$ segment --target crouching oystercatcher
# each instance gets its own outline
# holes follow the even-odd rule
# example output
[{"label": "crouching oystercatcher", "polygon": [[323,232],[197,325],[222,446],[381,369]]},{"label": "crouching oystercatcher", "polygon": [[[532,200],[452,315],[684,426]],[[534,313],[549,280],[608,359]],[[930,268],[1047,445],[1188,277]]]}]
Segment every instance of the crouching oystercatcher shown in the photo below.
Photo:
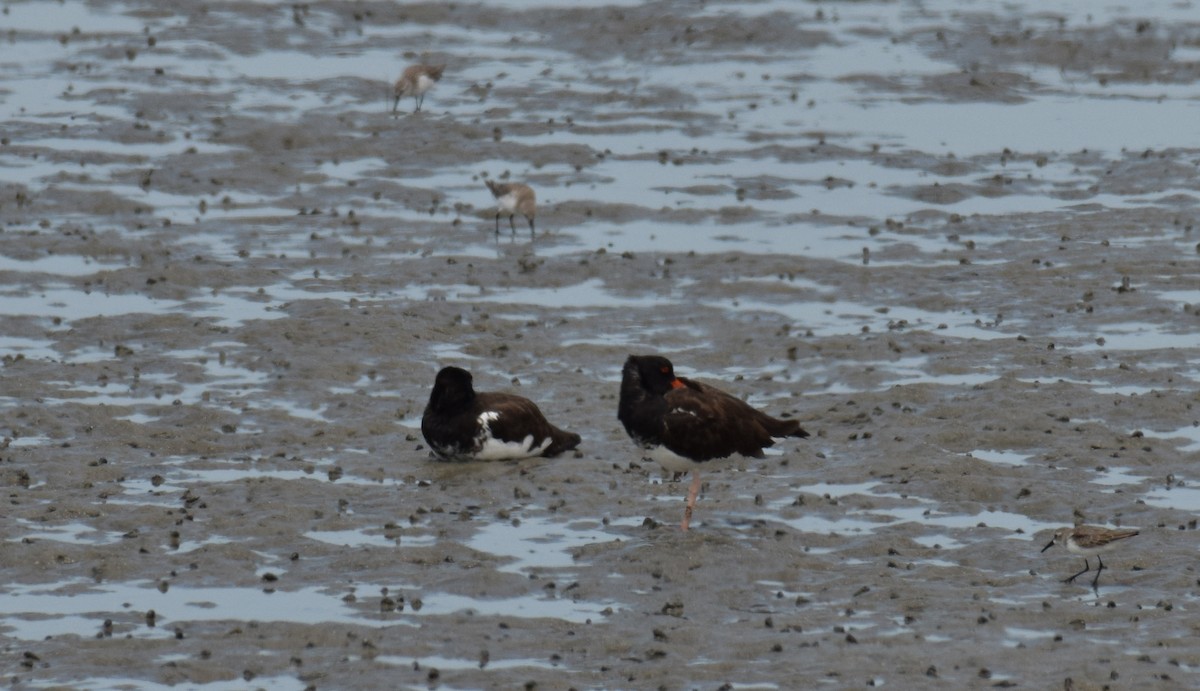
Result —
[{"label": "crouching oystercatcher", "polygon": [[562,430],[549,423],[537,406],[531,401],[518,395],[494,392],[475,392],[472,375],[465,369],[448,365],[439,372],[422,418],[421,428],[424,438],[436,455],[444,459],[505,460],[542,456],[553,456],[575,448],[582,441],[579,435]]}]

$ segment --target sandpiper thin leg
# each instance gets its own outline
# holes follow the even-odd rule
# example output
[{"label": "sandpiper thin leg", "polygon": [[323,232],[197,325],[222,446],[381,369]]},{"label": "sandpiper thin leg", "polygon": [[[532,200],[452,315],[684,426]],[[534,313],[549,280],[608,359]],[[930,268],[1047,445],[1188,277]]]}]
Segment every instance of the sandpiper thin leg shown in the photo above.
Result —
[{"label": "sandpiper thin leg", "polygon": [[1069,583],[1073,582],[1075,578],[1086,573],[1090,570],[1090,566],[1087,559],[1085,557],[1085,569],[1084,569],[1064,580],[1065,583]]}]

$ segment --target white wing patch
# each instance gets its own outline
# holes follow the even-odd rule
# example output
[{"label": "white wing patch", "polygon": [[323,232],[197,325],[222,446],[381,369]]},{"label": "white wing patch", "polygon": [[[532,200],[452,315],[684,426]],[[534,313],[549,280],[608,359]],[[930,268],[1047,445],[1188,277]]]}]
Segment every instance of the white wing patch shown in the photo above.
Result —
[{"label": "white wing patch", "polygon": [[535,444],[534,435],[528,435],[519,442],[506,442],[495,438],[490,428],[490,423],[499,419],[500,415],[495,411],[485,411],[477,418],[481,428],[477,439],[480,449],[474,456],[477,460],[509,460],[540,456],[553,441],[549,436],[540,444]]}]

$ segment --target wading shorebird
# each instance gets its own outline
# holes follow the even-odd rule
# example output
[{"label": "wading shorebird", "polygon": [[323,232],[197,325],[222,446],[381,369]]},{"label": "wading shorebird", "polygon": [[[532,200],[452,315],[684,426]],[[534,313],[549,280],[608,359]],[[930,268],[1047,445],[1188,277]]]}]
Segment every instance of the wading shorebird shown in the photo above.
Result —
[{"label": "wading shorebird", "polygon": [[630,356],[624,363],[617,416],[634,442],[667,470],[677,473],[692,472],[692,477],[681,528],[687,531],[700,487],[700,468],[707,462],[727,458],[736,453],[748,457],[763,458],[763,449],[774,444],[774,438],[790,437],[805,438],[809,436],[797,420],[774,418],[755,409],[743,401],[711,386],[675,375],[672,363],[664,357],[652,355]]},{"label": "wading shorebird", "polygon": [[1040,551],[1044,552],[1056,544],[1063,544],[1069,552],[1083,555],[1085,559],[1085,569],[1067,578],[1062,582],[1071,583],[1076,578],[1091,570],[1087,557],[1095,555],[1099,564],[1092,583],[1093,589],[1097,589],[1100,572],[1105,568],[1099,554],[1111,550],[1121,541],[1139,534],[1137,529],[1111,529],[1093,526],[1080,525],[1073,528],[1063,528],[1055,531],[1052,540]]},{"label": "wading shorebird", "polygon": [[575,448],[582,441],[579,435],[562,430],[548,422],[535,403],[521,396],[505,393],[476,392],[473,387],[473,377],[466,369],[448,366],[439,371],[421,422],[421,430],[426,441],[437,456],[444,459],[488,460],[509,460],[541,456],[550,457]]},{"label": "wading shorebird", "polygon": [[510,223],[510,229],[515,233],[514,215],[520,212],[528,221],[532,236],[535,232],[536,196],[532,188],[522,183],[498,183],[485,179],[485,183],[497,201],[498,206],[495,218],[496,222],[495,232],[499,234],[499,221],[502,214],[507,212]]},{"label": "wading shorebird", "polygon": [[415,106],[414,113],[420,111],[424,98],[424,94],[436,84],[442,76],[445,65],[414,64],[406,68],[399,79],[395,83],[393,89],[393,112],[398,111],[398,105],[402,97],[410,94],[414,96]]}]

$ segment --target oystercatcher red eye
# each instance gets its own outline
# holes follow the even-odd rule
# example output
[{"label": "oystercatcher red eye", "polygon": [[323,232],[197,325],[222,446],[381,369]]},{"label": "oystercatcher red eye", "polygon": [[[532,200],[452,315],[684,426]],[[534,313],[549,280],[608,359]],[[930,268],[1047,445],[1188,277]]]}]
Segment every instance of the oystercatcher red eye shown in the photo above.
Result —
[{"label": "oystercatcher red eye", "polygon": [[661,366],[660,371],[664,374],[669,374],[671,370],[671,368],[667,366]]}]

